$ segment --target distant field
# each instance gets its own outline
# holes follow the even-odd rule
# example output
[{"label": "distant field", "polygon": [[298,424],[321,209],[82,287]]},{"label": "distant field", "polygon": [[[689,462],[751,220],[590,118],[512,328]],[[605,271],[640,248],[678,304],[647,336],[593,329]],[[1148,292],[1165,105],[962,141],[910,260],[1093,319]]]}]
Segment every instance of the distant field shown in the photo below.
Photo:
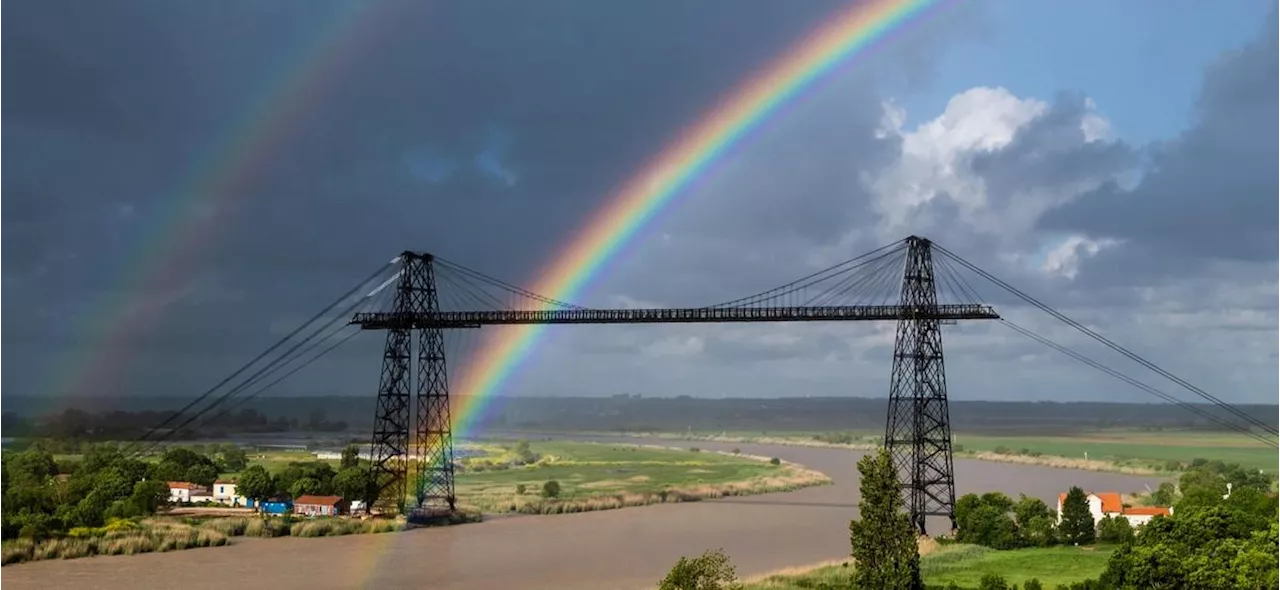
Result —
[{"label": "distant field", "polygon": [[[1188,463],[1197,458],[1235,463],[1276,474],[1280,460],[1280,449],[1265,446],[1253,439],[1237,433],[1184,431],[1096,430],[1063,435],[1042,436],[973,434],[962,432],[954,433],[954,439],[960,455],[1000,450],[1012,454],[1034,454],[1084,460],[1086,452],[1090,461],[1108,462],[1121,466],[1161,469],[1170,461]],[[670,433],[658,436],[681,438],[690,436],[761,441],[808,443],[837,440],[844,443],[865,444],[878,443],[883,433],[862,430],[835,432],[799,432],[795,431],[763,432],[720,432]]]},{"label": "distant field", "polygon": [[[546,441],[531,443],[530,450],[540,457],[535,464],[513,466],[498,470],[463,470],[456,474],[458,501],[461,506],[485,512],[557,513],[607,509],[666,502],[688,501],[786,490],[831,483],[825,475],[786,463],[774,465],[765,459],[689,450],[690,448],[654,448],[629,445],[580,442]],[[542,497],[543,486],[550,481],[557,481],[561,492],[554,499]],[[495,454],[501,456],[514,443],[507,441],[502,445],[490,445]]]},{"label": "distant field", "polygon": [[[926,585],[940,587],[953,583],[962,588],[978,588],[981,577],[987,573],[1003,576],[1008,583],[1021,585],[1031,578],[1037,578],[1045,589],[1097,577],[1102,573],[1113,549],[1106,547],[1056,547],[998,551],[974,545],[954,545],[941,548],[921,557],[921,574]],[[839,586],[846,583],[852,573],[853,564],[823,567],[806,573],[772,576],[756,582],[747,584],[744,590],[797,590]]]},{"label": "distant field", "polygon": [[1267,448],[1250,438],[1237,434],[1190,432],[1143,432],[1101,431],[1068,436],[1051,437],[956,435],[955,442],[967,451],[993,451],[1000,447],[1016,452],[1026,450],[1047,455],[1082,458],[1088,453],[1088,459],[1121,462],[1139,461],[1157,463],[1172,461],[1188,463],[1197,458],[1233,463],[1274,473],[1280,460],[1280,452],[1275,447]]},{"label": "distant field", "polygon": [[665,488],[720,484],[767,476],[777,472],[779,468],[760,461],[705,452],[655,449],[631,446],[556,441],[532,443],[530,448],[535,453],[551,459],[545,464],[512,468],[500,471],[460,472],[456,475],[459,498],[494,495],[513,496],[518,484],[525,484],[528,493],[536,495],[546,481],[555,480],[561,484],[561,497],[566,499],[613,493],[636,493],[657,492]]}]

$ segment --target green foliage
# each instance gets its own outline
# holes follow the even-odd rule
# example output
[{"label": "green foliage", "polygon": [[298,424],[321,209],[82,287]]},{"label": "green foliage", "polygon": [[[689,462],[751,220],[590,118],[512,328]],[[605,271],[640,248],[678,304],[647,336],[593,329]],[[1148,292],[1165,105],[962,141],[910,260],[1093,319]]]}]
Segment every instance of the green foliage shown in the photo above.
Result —
[{"label": "green foliage", "polygon": [[1043,586],[1037,578],[1030,578],[1023,583],[1022,588],[1024,590],[1043,590]]},{"label": "green foliage", "polygon": [[[316,494],[330,494],[333,490],[333,480],[336,474],[333,468],[328,462],[316,460],[309,461],[295,461],[291,462],[275,476],[276,482],[276,493],[294,494],[296,489],[305,489],[305,493]],[[314,483],[310,482],[302,484],[303,488],[297,488],[295,484],[304,479],[312,479]]]},{"label": "green foliage", "polygon": [[1061,541],[1054,517],[1050,516],[1036,516],[1026,523],[1019,526],[1019,534],[1024,545],[1032,547],[1048,547],[1058,545]]},{"label": "green foliage", "polygon": [[370,488],[371,480],[371,475],[368,470],[358,466],[344,467],[334,475],[331,487],[333,492],[347,499],[362,499]]},{"label": "green foliage", "polygon": [[1098,540],[1103,542],[1112,543],[1124,543],[1130,541],[1134,538],[1134,531],[1128,520],[1123,517],[1118,517],[1106,516],[1098,523]]},{"label": "green foliage", "polygon": [[293,498],[297,498],[306,495],[322,493],[322,483],[313,478],[309,477],[303,477],[296,480],[290,488],[290,493]]},{"label": "green foliage", "polygon": [[1277,539],[1277,520],[1251,511],[1246,506],[1219,500],[1218,504],[1211,506],[1192,506],[1185,510],[1176,510],[1172,518],[1158,517],[1149,522],[1136,537],[1113,554],[1100,581],[1103,586],[1118,588],[1273,588],[1280,584],[1276,556],[1280,546]]},{"label": "green foliage", "polygon": [[348,444],[343,450],[341,454],[340,469],[349,469],[357,467],[359,463],[359,448],[354,444]]},{"label": "green foliage", "polygon": [[863,457],[859,462],[861,500],[859,504],[860,520],[852,520],[849,524],[853,558],[857,564],[853,577],[853,586],[859,588],[906,589],[920,587],[918,550],[915,533],[909,515],[905,513],[897,478],[889,452],[883,450]]},{"label": "green foliage", "polygon": [[659,584],[659,590],[729,590],[738,588],[735,568],[721,549],[710,550],[695,558],[682,557]]},{"label": "green foliage", "polygon": [[[982,495],[968,494],[962,497],[956,504],[957,532],[956,538],[958,542],[975,544],[998,549],[1014,549],[1021,545],[1018,528],[1014,520],[1015,504],[1009,497],[1001,493],[996,492]],[[1024,498],[1025,505],[1018,504],[1028,515],[1040,515],[1038,506]]]},{"label": "green foliage", "polygon": [[998,574],[989,573],[982,576],[979,582],[978,590],[1009,590],[1009,586],[1006,580]]},{"label": "green foliage", "polygon": [[[7,454],[3,463],[5,485],[3,497],[3,538],[21,537],[39,539],[56,535],[69,527],[99,527],[109,518],[139,516],[154,513],[168,495],[168,490],[163,481],[148,480],[148,466],[143,462],[124,456],[116,445],[93,445],[85,449],[85,456],[78,462],[65,464],[66,478],[53,478],[61,470],[49,452],[38,444],[18,453]],[[158,485],[164,487],[163,493],[155,491]]]},{"label": "green foliage", "polygon": [[531,450],[529,442],[525,440],[521,440],[516,445],[513,450],[515,457],[515,463],[519,465],[527,465],[537,462],[538,456]]},{"label": "green foliage", "polygon": [[545,498],[555,498],[559,496],[561,492],[561,486],[559,482],[555,480],[551,480],[546,482],[545,482],[542,488],[542,496]]},{"label": "green foliage", "polygon": [[1152,492],[1150,496],[1151,503],[1158,506],[1171,506],[1175,503],[1177,494],[1175,484],[1166,481],[1161,483],[1156,491]]},{"label": "green foliage", "polygon": [[775,457],[771,457],[773,458],[770,458],[769,463],[774,466],[779,466],[781,462],[779,458]]},{"label": "green foliage", "polygon": [[1063,502],[1062,515],[1062,520],[1058,527],[1063,543],[1082,545],[1092,544],[1095,539],[1095,523],[1089,508],[1087,496],[1081,488],[1073,486],[1068,492]]},{"label": "green foliage", "polygon": [[228,443],[220,446],[215,445],[211,452],[219,472],[237,472],[242,470],[247,466],[248,460],[247,456],[244,450],[234,443]]},{"label": "green foliage", "polygon": [[515,492],[518,495],[524,495],[527,490],[526,484],[521,483],[516,485]]},{"label": "green foliage", "polygon": [[276,483],[270,473],[261,465],[251,465],[241,472],[237,481],[237,493],[255,501],[255,505],[260,505],[261,501],[273,495],[276,489]]}]

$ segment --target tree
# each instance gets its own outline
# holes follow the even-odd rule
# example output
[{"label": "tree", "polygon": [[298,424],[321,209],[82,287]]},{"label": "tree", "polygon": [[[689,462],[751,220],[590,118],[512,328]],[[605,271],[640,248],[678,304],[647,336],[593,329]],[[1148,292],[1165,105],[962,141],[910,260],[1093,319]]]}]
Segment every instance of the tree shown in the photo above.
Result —
[{"label": "tree", "polygon": [[1087,496],[1081,488],[1073,485],[1063,502],[1062,517],[1059,529],[1063,542],[1071,544],[1092,544],[1095,538],[1095,523],[1089,508]]},{"label": "tree", "polygon": [[1151,494],[1150,498],[1153,503],[1159,506],[1171,506],[1175,503],[1176,497],[1176,488],[1174,484],[1166,481],[1161,483],[1157,489]]},{"label": "tree", "polygon": [[1134,532],[1128,520],[1122,516],[1114,517],[1110,516],[1106,516],[1099,522],[1098,529],[1098,539],[1103,542],[1112,543],[1124,543],[1134,539]]},{"label": "tree", "polygon": [[[1007,496],[1001,493],[990,493],[979,496],[970,493],[964,496],[956,503],[957,529],[957,541],[981,545],[997,549],[1012,549],[1020,546],[1019,532],[1011,513],[1016,507],[1013,501]],[[1034,507],[1024,507],[1030,515],[1036,512]]]},{"label": "tree", "polygon": [[1277,521],[1260,517],[1224,503],[1215,506],[1176,511],[1172,517],[1157,517],[1144,526],[1141,533],[1113,553],[1101,578],[1101,586],[1115,588],[1275,588],[1280,582],[1276,559],[1278,546]]},{"label": "tree", "polygon": [[558,497],[561,491],[561,487],[558,481],[554,480],[545,482],[541,491],[544,498],[554,498]]},{"label": "tree", "polygon": [[1020,527],[1024,526],[1036,518],[1041,517],[1052,518],[1052,513],[1046,503],[1038,498],[1021,495],[1018,501],[1013,507],[1013,511],[1017,522]]},{"label": "tree", "polygon": [[923,587],[919,579],[919,557],[915,531],[909,516],[905,511],[896,473],[889,453],[883,449],[877,453],[867,455],[859,461],[861,499],[859,505],[861,519],[851,521],[849,525],[853,557],[856,563],[853,578],[853,587],[893,590]]},{"label": "tree", "polygon": [[340,470],[334,477],[332,483],[333,491],[347,499],[362,499],[370,481],[368,470],[353,466]]},{"label": "tree", "polygon": [[341,454],[340,469],[348,469],[357,467],[359,462],[359,448],[354,444],[348,444],[343,450]]},{"label": "tree", "polygon": [[191,466],[187,469],[184,480],[206,487],[212,486],[217,479],[218,473],[217,469],[212,465],[202,463]]},{"label": "tree", "polygon": [[254,501],[256,506],[260,506],[262,501],[270,497],[275,493],[276,483],[270,473],[261,465],[251,465],[241,473],[237,482],[237,492],[242,495]]},{"label": "tree", "polygon": [[139,514],[154,514],[160,506],[164,506],[169,497],[169,489],[165,482],[157,480],[143,480],[134,484],[128,503],[131,509]]},{"label": "tree", "polygon": [[707,551],[695,558],[682,557],[659,584],[659,590],[727,590],[738,588],[735,569],[721,548]]},{"label": "tree", "polygon": [[1043,590],[1043,587],[1040,581],[1036,578],[1030,578],[1024,582],[1022,586],[1023,590]]},{"label": "tree", "polygon": [[224,471],[237,472],[242,470],[246,467],[248,460],[247,455],[243,449],[233,443],[229,443],[223,447],[219,454],[221,461],[222,467]]},{"label": "tree", "polygon": [[1058,530],[1052,516],[1036,516],[1024,525],[1019,527],[1019,531],[1023,544],[1035,547],[1047,547],[1057,545],[1060,541]]},{"label": "tree", "polygon": [[290,488],[290,493],[293,498],[297,498],[301,496],[321,493],[321,483],[313,478],[309,477],[303,477],[296,480]]}]

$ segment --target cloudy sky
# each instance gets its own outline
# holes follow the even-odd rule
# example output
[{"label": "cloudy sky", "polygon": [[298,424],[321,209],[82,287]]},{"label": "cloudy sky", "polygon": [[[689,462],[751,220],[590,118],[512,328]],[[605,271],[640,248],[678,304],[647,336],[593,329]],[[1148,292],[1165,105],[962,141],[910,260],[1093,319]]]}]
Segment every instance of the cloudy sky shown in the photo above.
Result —
[{"label": "cloudy sky", "polygon": [[[232,371],[401,249],[429,250],[513,283],[529,285],[614,191],[733,90],[847,5],[833,0],[600,3],[590,0],[452,3],[357,0],[240,0],[219,2],[27,0],[7,3],[4,25],[3,180],[3,393],[45,395],[196,394]],[[1274,401],[1277,388],[1277,142],[1277,15],[1271,2],[973,0],[944,5],[838,68],[731,150],[615,258],[581,295],[583,305],[697,306],[760,291],[910,234],[923,234],[1226,401]],[[894,326],[886,324],[568,327],[551,330],[503,393],[548,395],[881,396],[887,389]],[[948,386],[955,399],[1151,400],[995,323],[947,327]],[[376,388],[381,340],[366,333],[280,387],[279,394],[372,394]],[[1189,400],[1191,395],[1120,361],[1046,317],[975,283],[1005,317]]]}]

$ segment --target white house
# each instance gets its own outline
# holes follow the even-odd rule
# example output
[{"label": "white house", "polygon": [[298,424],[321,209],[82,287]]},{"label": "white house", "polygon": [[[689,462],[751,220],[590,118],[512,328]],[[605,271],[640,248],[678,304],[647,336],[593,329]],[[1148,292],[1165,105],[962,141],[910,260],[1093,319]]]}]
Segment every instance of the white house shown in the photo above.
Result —
[{"label": "white house", "polygon": [[[1122,502],[1121,495],[1116,492],[1086,493],[1089,508],[1095,524],[1108,516],[1115,518],[1120,517],[1126,518],[1132,526],[1136,527],[1146,523],[1156,516],[1168,516],[1172,514],[1172,509],[1164,507],[1125,507]],[[1062,519],[1062,510],[1067,494],[1060,492],[1057,506],[1059,524]]]},{"label": "white house", "polygon": [[236,482],[233,480],[218,480],[214,483],[212,496],[214,501],[230,506],[248,506],[247,499],[241,496],[236,493]]},{"label": "white house", "polygon": [[189,482],[179,482],[171,481],[167,483],[170,495],[169,502],[191,502],[192,491],[201,491],[200,486]]}]

